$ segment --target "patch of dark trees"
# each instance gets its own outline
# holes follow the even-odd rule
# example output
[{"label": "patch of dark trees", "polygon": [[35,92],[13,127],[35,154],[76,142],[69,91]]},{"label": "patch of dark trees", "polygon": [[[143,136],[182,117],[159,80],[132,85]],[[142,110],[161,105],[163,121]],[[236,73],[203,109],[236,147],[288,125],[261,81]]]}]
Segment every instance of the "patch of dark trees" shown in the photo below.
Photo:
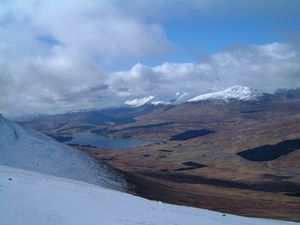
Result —
[{"label": "patch of dark trees", "polygon": [[161,149],[157,151],[164,152],[165,152],[169,153],[174,151],[172,150]]},{"label": "patch of dark trees", "polygon": [[287,193],[286,195],[294,197],[300,197],[300,192],[297,192],[293,193]]},{"label": "patch of dark trees", "polygon": [[180,168],[173,170],[176,171],[183,171],[197,169],[205,167],[207,167],[207,165],[201,164],[196,162],[190,161],[186,161],[188,162],[181,163],[184,165],[189,167],[186,167]]},{"label": "patch of dark trees", "polygon": [[164,123],[152,124],[142,125],[138,126],[134,126],[123,129],[124,130],[142,129],[157,128],[163,127],[166,126],[173,124],[173,122],[162,122]]},{"label": "patch of dark trees", "polygon": [[240,113],[244,114],[251,113],[263,112],[265,110],[249,110],[247,111],[241,111]]},{"label": "patch of dark trees", "polygon": [[210,178],[199,176],[190,175],[175,173],[177,174],[166,174],[148,173],[144,173],[144,175],[151,177],[167,180],[178,183],[197,184],[201,184],[217,186],[229,188],[247,189],[250,190],[263,191],[277,193],[285,193],[286,195],[290,195],[297,196],[300,191],[300,186],[298,183],[286,181],[274,182],[255,183],[253,184],[236,181],[232,181],[219,179]]},{"label": "patch of dark trees", "polygon": [[265,145],[258,147],[239,152],[238,155],[250,161],[259,161],[257,162],[270,161],[276,159],[284,155],[286,155],[292,152],[300,149],[300,139],[295,139],[293,140],[286,140],[274,145]]},{"label": "patch of dark trees", "polygon": [[71,144],[67,144],[70,146],[77,147],[84,147],[93,148],[97,148],[97,146],[95,146],[87,144],[75,144],[69,143]]},{"label": "patch of dark trees", "polygon": [[170,140],[178,140],[182,141],[198,137],[207,135],[213,133],[215,133],[215,131],[206,129],[202,129],[198,130],[188,130],[182,133],[181,133],[171,136]]}]

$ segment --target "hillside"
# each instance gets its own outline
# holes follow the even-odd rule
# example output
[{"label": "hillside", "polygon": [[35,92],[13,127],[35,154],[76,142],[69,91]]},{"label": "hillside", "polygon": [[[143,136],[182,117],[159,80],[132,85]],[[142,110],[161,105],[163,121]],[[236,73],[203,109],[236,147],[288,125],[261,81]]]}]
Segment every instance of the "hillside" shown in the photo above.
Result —
[{"label": "hillside", "polygon": [[126,189],[126,184],[112,171],[105,166],[101,164],[91,157],[80,151],[59,143],[47,136],[38,132],[28,129],[26,129],[17,124],[6,119],[0,115],[0,165],[4,165],[39,172],[47,174],[79,180],[115,189]]},{"label": "hillside", "polygon": [[[159,106],[145,105],[141,107],[126,109],[115,109],[110,114],[119,118],[126,117],[131,118],[131,122],[119,124],[115,123],[102,123],[101,125],[74,119],[65,115],[63,125],[60,120],[48,122],[30,121],[25,124],[32,127],[42,127],[42,131],[50,135],[69,136],[84,134],[93,135],[103,135],[110,137],[126,138],[130,137],[154,141],[152,145],[125,150],[108,150],[100,147],[96,148],[79,147],[84,151],[105,162],[124,174],[129,182],[135,185],[134,191],[141,196],[170,203],[186,205],[240,215],[290,220],[300,220],[300,203],[299,199],[300,187],[299,163],[300,159],[300,100],[295,94],[291,97],[290,91],[280,91],[266,100],[254,101],[230,101],[220,104],[208,104],[202,101],[192,102],[169,106]],[[79,118],[84,118],[84,112]]]},{"label": "hillside", "polygon": [[35,173],[3,166],[0,166],[0,224],[11,225],[21,224],[40,225],[50,225],[54,224],[59,225],[78,225],[87,224],[92,225],[96,224],[115,225],[147,225],[151,224],[160,225],[180,224],[189,225],[201,224],[218,225],[223,225],[227,224],[234,225],[290,225],[298,223],[241,217],[200,209],[172,205],[151,201],[120,192],[110,190],[80,182]]}]

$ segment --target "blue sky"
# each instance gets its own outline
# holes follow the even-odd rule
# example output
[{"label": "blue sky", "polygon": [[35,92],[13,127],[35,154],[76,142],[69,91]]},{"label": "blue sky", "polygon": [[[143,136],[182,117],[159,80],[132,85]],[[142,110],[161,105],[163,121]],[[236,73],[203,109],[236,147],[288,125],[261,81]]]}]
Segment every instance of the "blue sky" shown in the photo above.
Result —
[{"label": "blue sky", "polygon": [[247,20],[239,20],[225,19],[215,20],[204,18],[197,18],[192,20],[190,19],[176,21],[171,21],[164,26],[167,34],[170,40],[187,51],[195,54],[200,53],[208,54],[215,53],[236,45],[248,45],[255,44],[259,45],[274,42],[280,42],[285,41],[288,30],[300,30],[300,24],[295,21],[284,21],[255,19]]},{"label": "blue sky", "polygon": [[[288,42],[296,36],[300,36],[300,16],[295,13],[295,9],[300,7],[298,3],[292,10],[288,7],[287,11],[277,16],[273,14],[272,7],[261,12],[250,15],[214,16],[216,15],[196,15],[193,13],[189,16],[174,18],[161,22],[169,41],[179,48],[167,56],[167,60],[173,62],[196,62],[201,61],[201,58],[214,53],[217,53],[225,49],[232,48],[242,45],[261,45],[276,42]],[[165,58],[161,60],[155,59],[145,61],[146,64],[153,66],[161,62]]]},{"label": "blue sky", "polygon": [[274,91],[280,88],[295,88],[300,86],[300,0],[142,0],[117,0],[64,0],[60,1],[42,0],[0,0],[0,112],[8,115],[46,113],[56,113],[80,109],[101,108],[124,105],[127,100],[154,97],[155,101],[173,99],[177,93],[184,94],[187,99],[212,90],[220,90],[235,85],[242,85],[268,92]]}]

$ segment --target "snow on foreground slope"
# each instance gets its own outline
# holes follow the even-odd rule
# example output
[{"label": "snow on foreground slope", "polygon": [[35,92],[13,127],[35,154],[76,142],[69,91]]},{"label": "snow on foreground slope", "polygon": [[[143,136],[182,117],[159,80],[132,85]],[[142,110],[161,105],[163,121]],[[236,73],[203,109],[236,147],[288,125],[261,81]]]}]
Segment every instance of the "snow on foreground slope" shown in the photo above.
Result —
[{"label": "snow on foreground slope", "polygon": [[55,177],[8,167],[0,166],[0,225],[17,225],[21,224],[40,225],[104,225],[277,225],[300,224],[290,222],[251,218],[229,215],[211,211],[181,206],[170,205],[152,201],[124,193],[103,188],[85,183],[67,179]]},{"label": "snow on foreground slope", "polygon": [[0,165],[3,165],[30,170],[47,174],[79,180],[115,189],[121,190],[126,189],[126,185],[124,181],[114,173],[106,167],[98,162],[94,159],[78,150],[62,144],[47,136],[42,134],[25,128],[4,118],[0,114]]},{"label": "snow on foreground slope", "polygon": [[205,101],[214,101],[214,100],[227,102],[231,100],[250,101],[258,100],[265,95],[261,92],[257,90],[252,89],[248,87],[240,86],[234,86],[221,91],[213,92],[200,95],[188,100],[188,102]]}]

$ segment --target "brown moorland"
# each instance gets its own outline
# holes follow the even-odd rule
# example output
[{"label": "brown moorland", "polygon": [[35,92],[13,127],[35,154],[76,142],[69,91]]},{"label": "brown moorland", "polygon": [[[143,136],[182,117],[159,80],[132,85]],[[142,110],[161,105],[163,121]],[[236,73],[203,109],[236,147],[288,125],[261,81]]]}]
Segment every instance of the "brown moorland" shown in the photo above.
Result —
[{"label": "brown moorland", "polygon": [[[149,198],[166,202],[203,208],[241,215],[288,220],[300,221],[300,153],[298,144],[300,139],[300,99],[295,99],[287,100],[259,102],[235,102],[228,104],[189,103],[174,106],[161,106],[135,116],[133,122],[109,125],[105,124],[89,124],[106,135],[112,137],[133,137],[155,141],[153,145],[126,150],[108,150],[97,148],[81,147],[79,148],[115,168],[122,173],[133,186],[132,190],[138,195]],[[250,149],[254,150],[259,147],[259,154],[250,151],[252,161],[237,154]],[[79,132],[91,132],[87,130],[69,129],[65,132],[59,132],[59,135],[72,135]],[[43,130],[47,133],[57,134],[58,126],[52,125]],[[71,120],[67,126],[78,126],[78,122]],[[288,140],[293,143],[284,142]]]}]

